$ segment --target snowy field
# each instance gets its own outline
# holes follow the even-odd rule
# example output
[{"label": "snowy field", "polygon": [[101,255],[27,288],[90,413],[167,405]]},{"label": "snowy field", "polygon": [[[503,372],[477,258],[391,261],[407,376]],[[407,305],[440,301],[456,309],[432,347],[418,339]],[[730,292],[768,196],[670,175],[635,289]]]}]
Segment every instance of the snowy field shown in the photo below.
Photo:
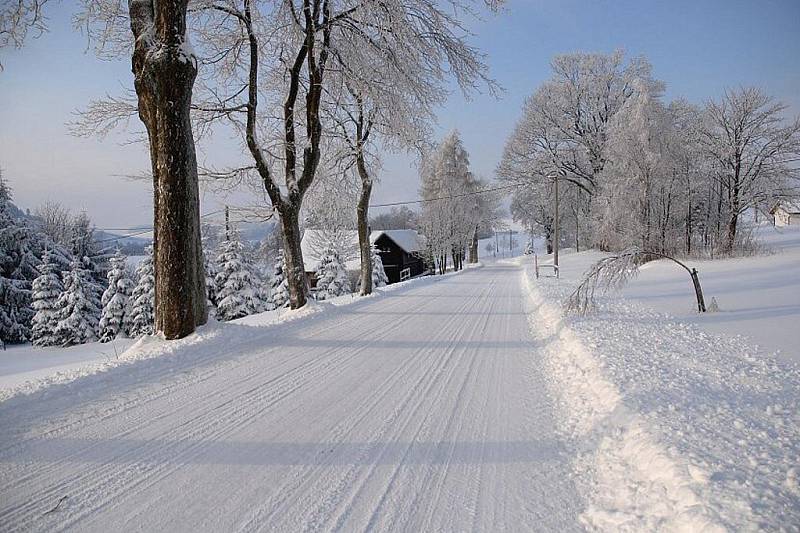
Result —
[{"label": "snowy field", "polygon": [[[600,298],[598,311],[585,317],[563,317],[560,303],[575,286],[582,272],[602,254],[593,251],[561,256],[562,277],[533,279],[533,269],[526,257],[526,280],[540,313],[534,318],[534,328],[549,327],[555,338],[546,360],[555,391],[561,391],[560,430],[589,441],[573,463],[579,484],[589,503],[582,517],[584,523],[600,530],[695,530],[717,527],[733,530],[793,530],[800,522],[800,490],[797,471],[800,454],[800,392],[798,286],[800,274],[800,232],[795,228],[775,229],[766,226],[759,230],[775,252],[772,256],[688,262],[699,269],[707,301],[716,296],[723,311],[700,316],[692,309],[694,297],[687,273],[664,261],[651,263],[623,294]],[[767,316],[782,322],[777,327],[767,323]]]}]

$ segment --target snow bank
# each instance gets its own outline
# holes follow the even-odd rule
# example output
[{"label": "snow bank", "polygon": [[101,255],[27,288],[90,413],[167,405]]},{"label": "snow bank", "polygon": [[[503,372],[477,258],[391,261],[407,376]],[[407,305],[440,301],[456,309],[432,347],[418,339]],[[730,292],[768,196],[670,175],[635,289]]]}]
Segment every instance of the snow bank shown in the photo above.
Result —
[{"label": "snow bank", "polygon": [[679,462],[653,437],[645,420],[624,404],[622,394],[605,376],[603,365],[564,322],[559,308],[546,300],[532,283],[530,267],[523,270],[523,284],[530,298],[529,319],[532,333],[543,351],[555,396],[559,401],[561,431],[579,443],[575,468],[589,505],[580,518],[587,528],[606,531],[635,531],[656,530],[679,531],[710,531],[723,530],[717,524],[712,512],[703,504],[695,489],[699,482],[690,475],[688,466]]},{"label": "snow bank", "polygon": [[706,521],[732,530],[787,529],[800,524],[800,494],[796,475],[800,446],[800,367],[759,349],[740,336],[710,334],[705,328],[653,310],[639,302],[613,296],[599,299],[599,310],[585,317],[563,317],[560,303],[579,280],[579,269],[562,268],[562,279],[533,279],[530,266],[524,279],[535,308],[531,318],[534,326],[548,328],[552,333],[549,358],[555,386],[564,399],[565,429],[586,437],[587,450],[576,463],[591,503],[584,517],[588,525],[602,529],[672,527],[698,528]]}]

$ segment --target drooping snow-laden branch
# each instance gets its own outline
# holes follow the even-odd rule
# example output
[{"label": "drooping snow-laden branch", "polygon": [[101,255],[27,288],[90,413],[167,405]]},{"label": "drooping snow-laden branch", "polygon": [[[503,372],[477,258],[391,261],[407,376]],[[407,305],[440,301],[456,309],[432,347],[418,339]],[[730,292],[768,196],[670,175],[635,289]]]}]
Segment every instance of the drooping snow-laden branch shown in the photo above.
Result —
[{"label": "drooping snow-laden branch", "polygon": [[565,302],[565,309],[570,312],[585,314],[594,307],[596,295],[605,293],[611,290],[620,289],[638,274],[640,266],[646,262],[655,258],[668,259],[688,272],[692,281],[698,308],[698,312],[707,312],[697,270],[691,269],[682,262],[670,256],[653,251],[643,250],[637,247],[630,247],[616,254],[603,258],[592,265],[585,273],[582,280]]}]

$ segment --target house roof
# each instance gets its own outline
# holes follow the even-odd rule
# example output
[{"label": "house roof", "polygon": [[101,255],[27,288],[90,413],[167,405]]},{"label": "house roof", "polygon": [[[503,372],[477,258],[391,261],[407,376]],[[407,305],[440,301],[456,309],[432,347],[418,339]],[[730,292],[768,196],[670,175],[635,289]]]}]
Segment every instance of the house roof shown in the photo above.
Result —
[{"label": "house roof", "polygon": [[783,208],[787,212],[791,214],[800,214],[800,200],[780,200],[774,205],[770,211],[770,214],[774,214],[779,208]]},{"label": "house roof", "polygon": [[404,251],[410,254],[421,251],[424,246],[424,239],[416,230],[401,229],[396,230],[387,230],[373,231],[370,236],[370,240],[373,244],[380,236],[385,235],[394,242]]},{"label": "house roof", "polygon": [[[356,231],[347,230],[306,229],[301,240],[301,250],[303,255],[305,272],[315,271],[319,264],[323,250],[330,243],[334,243],[343,261],[347,270],[358,270],[360,266],[360,256],[358,244],[358,235]],[[385,235],[407,253],[411,254],[422,250],[425,239],[414,230],[380,230],[370,233],[370,242],[375,243],[378,238]]]}]

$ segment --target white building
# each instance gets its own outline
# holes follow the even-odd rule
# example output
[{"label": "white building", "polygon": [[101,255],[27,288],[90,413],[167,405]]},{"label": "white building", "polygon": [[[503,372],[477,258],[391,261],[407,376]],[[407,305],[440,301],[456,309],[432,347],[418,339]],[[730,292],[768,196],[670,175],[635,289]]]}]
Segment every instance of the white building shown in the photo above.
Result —
[{"label": "white building", "polygon": [[781,200],[770,211],[770,213],[773,217],[775,226],[780,227],[794,225],[800,225],[800,201],[793,201]]}]

